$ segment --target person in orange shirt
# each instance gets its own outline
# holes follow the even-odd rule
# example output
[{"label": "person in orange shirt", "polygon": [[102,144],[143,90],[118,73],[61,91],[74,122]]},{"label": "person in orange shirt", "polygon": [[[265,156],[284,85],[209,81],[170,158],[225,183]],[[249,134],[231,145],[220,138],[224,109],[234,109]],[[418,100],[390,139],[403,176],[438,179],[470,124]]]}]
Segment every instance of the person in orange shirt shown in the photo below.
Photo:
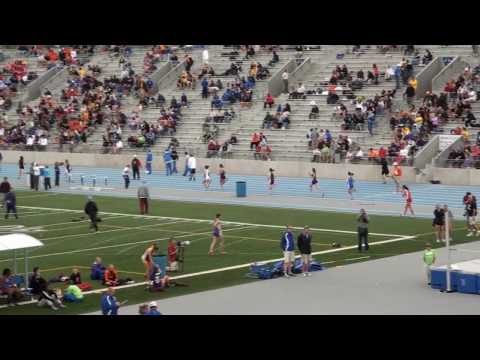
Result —
[{"label": "person in orange shirt", "polygon": [[110,264],[106,270],[104,274],[104,284],[110,286],[117,286],[119,283],[118,271],[115,269],[114,265]]},{"label": "person in orange shirt", "polygon": [[397,162],[395,162],[394,161],[393,166],[392,178],[396,184],[397,190],[397,192],[400,192],[400,181],[403,173],[401,168]]}]

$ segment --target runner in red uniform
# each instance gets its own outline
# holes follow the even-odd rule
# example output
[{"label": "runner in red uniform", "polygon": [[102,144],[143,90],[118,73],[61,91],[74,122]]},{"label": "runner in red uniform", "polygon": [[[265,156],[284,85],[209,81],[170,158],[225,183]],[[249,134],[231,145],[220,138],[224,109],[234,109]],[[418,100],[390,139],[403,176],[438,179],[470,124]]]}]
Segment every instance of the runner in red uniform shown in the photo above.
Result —
[{"label": "runner in red uniform", "polygon": [[404,185],[402,186],[403,190],[403,197],[407,198],[406,199],[406,201],[403,215],[405,216],[407,214],[407,210],[411,210],[410,211],[413,216],[415,215],[412,207],[413,201],[412,193],[406,185]]}]

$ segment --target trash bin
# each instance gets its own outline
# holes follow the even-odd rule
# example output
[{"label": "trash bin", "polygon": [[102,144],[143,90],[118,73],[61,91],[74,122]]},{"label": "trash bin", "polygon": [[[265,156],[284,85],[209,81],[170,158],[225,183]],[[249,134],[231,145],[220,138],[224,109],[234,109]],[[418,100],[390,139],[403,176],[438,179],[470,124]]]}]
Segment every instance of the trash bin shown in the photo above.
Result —
[{"label": "trash bin", "polygon": [[244,181],[239,181],[237,182],[236,183],[236,193],[237,197],[246,197],[246,182]]}]

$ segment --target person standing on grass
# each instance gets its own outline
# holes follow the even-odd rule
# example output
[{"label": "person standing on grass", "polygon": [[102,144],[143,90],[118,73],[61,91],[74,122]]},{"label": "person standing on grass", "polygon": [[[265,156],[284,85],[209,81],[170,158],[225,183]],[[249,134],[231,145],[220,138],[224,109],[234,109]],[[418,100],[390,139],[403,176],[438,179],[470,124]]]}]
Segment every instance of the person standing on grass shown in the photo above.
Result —
[{"label": "person standing on grass", "polygon": [[30,189],[33,190],[34,188],[34,172],[33,167],[34,169],[34,164],[33,161],[30,165],[29,170],[29,181]]},{"label": "person standing on grass", "polygon": [[135,154],[132,160],[131,165],[133,176],[133,180],[137,180],[136,179],[140,180],[140,173],[141,163],[139,159],[137,157]]},{"label": "person standing on grass", "polygon": [[156,244],[152,244],[152,245],[148,247],[142,255],[141,260],[144,265],[146,269],[145,277],[147,280],[150,279],[152,273],[153,267],[153,255],[158,251],[158,247]]},{"label": "person standing on grass", "polygon": [[37,191],[39,190],[39,183],[41,171],[40,168],[37,163],[34,163],[33,168],[33,176],[34,190]]},{"label": "person standing on grass", "polygon": [[55,185],[56,187],[60,186],[60,164],[59,162],[55,162],[54,166],[55,180]]},{"label": "person standing on grass", "polygon": [[18,164],[19,168],[19,172],[18,179],[20,179],[23,175],[25,171],[25,164],[23,156],[20,156]]},{"label": "person standing on grass", "polygon": [[423,255],[423,260],[427,277],[427,284],[431,286],[431,268],[434,264],[436,260],[436,253],[434,249],[433,251],[431,244],[427,242],[426,247],[426,248]]},{"label": "person standing on grass", "polygon": [[310,270],[310,264],[312,260],[311,249],[311,244],[312,238],[309,227],[305,225],[304,229],[297,239],[297,245],[301,255],[302,263],[302,270],[303,276],[311,276]]},{"label": "person standing on grass", "polygon": [[435,229],[436,238],[436,242],[438,243],[446,241],[445,240],[445,210],[442,208],[437,204],[435,209],[433,213],[434,215],[433,224],[432,224]]},{"label": "person standing on grass", "polygon": [[287,225],[286,231],[282,234],[281,243],[281,248],[283,252],[284,256],[284,266],[283,264],[284,272],[284,276],[288,278],[288,277],[293,276],[292,270],[293,262],[295,261],[295,257],[294,250],[295,250],[294,243],[294,236],[291,225]]},{"label": "person standing on grass", "polygon": [[361,209],[359,215],[357,219],[357,223],[358,243],[358,251],[360,252],[362,251],[362,247],[364,247],[365,251],[369,251],[368,236],[368,227],[369,219],[367,214],[365,210]]},{"label": "person standing on grass", "polygon": [[9,192],[5,194],[4,200],[5,202],[6,210],[5,219],[8,219],[10,212],[14,213],[16,219],[18,219],[18,216],[16,206],[16,195],[14,191],[13,187],[11,187]]},{"label": "person standing on grass", "polygon": [[98,209],[97,205],[94,201],[92,196],[89,196],[87,202],[85,206],[84,211],[89,217],[91,222],[90,227],[90,229],[94,229],[96,233],[98,230],[97,219]]},{"label": "person standing on grass", "polygon": [[44,169],[44,187],[45,191],[46,191],[52,188],[51,186],[50,173],[50,169],[48,165],[46,165]]},{"label": "person standing on grass", "polygon": [[196,181],[195,175],[196,173],[196,159],[193,154],[190,154],[188,161],[188,167],[190,175],[189,180],[190,181]]},{"label": "person standing on grass", "polygon": [[153,154],[151,150],[152,149],[148,149],[146,159],[146,174],[150,175],[152,174],[152,170]]},{"label": "person standing on grass", "polygon": [[208,255],[212,256],[215,255],[215,252],[217,244],[220,243],[220,251],[222,255],[226,254],[224,250],[224,240],[222,228],[222,224],[220,220],[221,215],[222,214],[218,213],[215,218],[213,222],[213,227],[212,240],[208,254]]},{"label": "person standing on grass", "polygon": [[189,162],[189,158],[190,156],[188,152],[185,152],[185,164],[183,176],[187,176],[189,173],[189,165],[188,167]]},{"label": "person standing on grass", "polygon": [[219,175],[220,181],[219,179],[221,189],[223,190],[224,188],[224,183],[225,185],[227,178],[226,179],[226,174],[223,163],[222,165],[221,163],[219,166]]},{"label": "person standing on grass", "polygon": [[0,184],[0,193],[3,194],[2,204],[1,207],[3,208],[5,204],[5,198],[6,194],[10,191],[11,187],[10,183],[8,182],[8,178],[6,177],[4,177],[4,181]]},{"label": "person standing on grass", "polygon": [[139,200],[140,214],[143,215],[148,214],[149,207],[148,203],[149,197],[149,190],[147,186],[146,185],[146,181],[144,180],[141,185],[138,189],[137,191],[137,195]]},{"label": "person standing on grass", "polygon": [[470,237],[474,235],[477,236],[480,234],[478,231],[478,228],[476,224],[477,207],[476,198],[475,196],[470,193],[468,193],[467,198],[465,202],[465,214],[467,218],[467,227],[469,231],[467,235],[465,236]]},{"label": "person standing on grass", "polygon": [[103,295],[101,299],[101,306],[102,314],[105,315],[118,315],[118,310],[120,306],[120,303],[115,296],[115,290],[113,287],[109,287],[108,289]]},{"label": "person standing on grass", "polygon": [[129,188],[130,180],[130,165],[125,165],[127,166],[123,169],[122,176],[124,180],[124,184],[126,190],[127,189]]}]

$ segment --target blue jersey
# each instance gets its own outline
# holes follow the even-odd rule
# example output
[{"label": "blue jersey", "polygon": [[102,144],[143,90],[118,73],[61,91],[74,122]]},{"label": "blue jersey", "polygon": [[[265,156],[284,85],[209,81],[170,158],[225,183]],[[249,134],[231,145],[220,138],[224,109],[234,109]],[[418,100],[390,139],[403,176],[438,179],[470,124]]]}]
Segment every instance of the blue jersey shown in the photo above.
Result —
[{"label": "blue jersey", "polygon": [[347,185],[348,189],[353,189],[354,187],[354,180],[352,176],[349,176],[347,179]]}]

